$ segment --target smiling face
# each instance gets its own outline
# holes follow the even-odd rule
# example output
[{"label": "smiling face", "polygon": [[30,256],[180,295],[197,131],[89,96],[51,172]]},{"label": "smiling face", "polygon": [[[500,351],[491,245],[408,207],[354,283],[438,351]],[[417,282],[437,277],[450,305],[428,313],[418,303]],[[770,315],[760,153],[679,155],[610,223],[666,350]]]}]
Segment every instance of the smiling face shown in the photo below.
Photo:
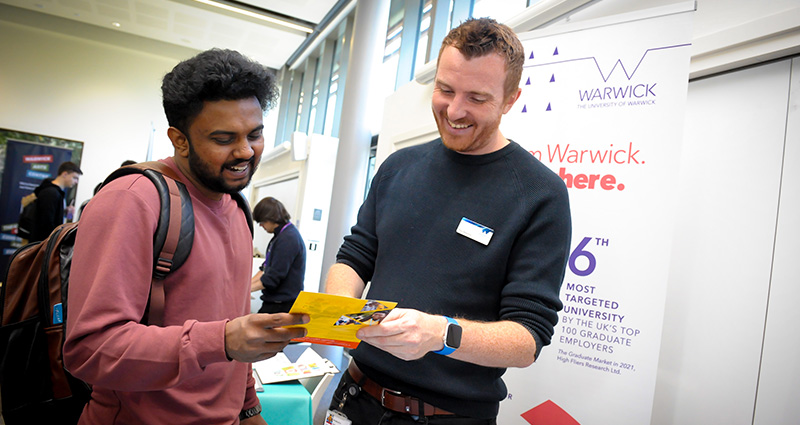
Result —
[{"label": "smiling face", "polygon": [[447,46],[440,56],[432,99],[432,109],[441,138],[446,147],[457,152],[476,155],[490,153],[500,149],[509,143],[498,129],[502,115],[508,112],[520,95],[519,89],[509,96],[504,96],[504,84],[506,76],[505,61],[500,55],[493,53],[478,57],[468,59],[455,47]]},{"label": "smiling face", "polygon": [[199,189],[211,199],[220,199],[224,193],[236,193],[248,185],[259,163],[264,146],[262,109],[257,99],[253,98],[234,100],[206,101],[201,111],[191,123],[187,135],[174,127],[170,127],[168,134],[175,148],[175,161],[179,168],[192,182]]}]

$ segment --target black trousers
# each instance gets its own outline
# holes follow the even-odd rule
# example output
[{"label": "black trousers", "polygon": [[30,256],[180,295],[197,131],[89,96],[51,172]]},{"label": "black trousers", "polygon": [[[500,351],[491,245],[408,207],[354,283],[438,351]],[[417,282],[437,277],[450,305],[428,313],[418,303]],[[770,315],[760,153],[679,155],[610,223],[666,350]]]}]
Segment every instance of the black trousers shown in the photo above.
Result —
[{"label": "black trousers", "polygon": [[[385,408],[372,396],[360,390],[349,373],[345,371],[342,376],[340,383],[333,395],[330,409],[344,413],[353,425],[416,425],[420,424],[441,425],[496,425],[496,419],[477,419],[453,415],[441,415],[422,417],[417,417],[402,413],[392,411]],[[351,389],[354,385],[358,390]],[[351,395],[355,391],[355,396]]]}]

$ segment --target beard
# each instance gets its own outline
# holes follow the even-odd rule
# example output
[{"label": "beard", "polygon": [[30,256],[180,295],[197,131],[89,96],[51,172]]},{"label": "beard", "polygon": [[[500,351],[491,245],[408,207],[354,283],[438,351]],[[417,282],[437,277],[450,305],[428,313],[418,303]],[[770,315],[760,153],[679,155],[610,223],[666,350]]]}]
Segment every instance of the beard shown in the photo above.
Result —
[{"label": "beard", "polygon": [[[245,161],[233,161],[223,164],[220,170],[216,171],[212,170],[208,163],[204,162],[196,153],[193,148],[192,142],[187,138],[189,149],[188,161],[190,168],[199,182],[212,191],[220,193],[233,194],[238,192],[245,188],[250,182],[257,168],[255,161],[255,156]],[[228,184],[226,180],[222,177],[223,169],[232,166],[237,166],[243,162],[249,163],[249,170],[247,180],[236,185]]]},{"label": "beard", "polygon": [[[443,144],[449,149],[462,154],[469,154],[485,147],[494,141],[494,137],[499,128],[501,117],[499,116],[495,119],[489,122],[482,123],[481,128],[476,128],[477,132],[472,137],[468,139],[464,136],[455,136],[449,132],[450,126],[447,121],[447,117],[434,112],[435,121]],[[477,123],[473,122],[473,125],[477,127]]]}]

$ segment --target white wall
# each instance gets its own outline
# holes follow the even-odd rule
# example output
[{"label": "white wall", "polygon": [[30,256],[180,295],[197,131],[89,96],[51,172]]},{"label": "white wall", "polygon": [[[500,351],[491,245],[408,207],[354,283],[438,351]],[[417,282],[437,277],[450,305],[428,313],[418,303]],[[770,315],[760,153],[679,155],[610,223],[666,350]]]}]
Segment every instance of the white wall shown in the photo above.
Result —
[{"label": "white wall", "polygon": [[[323,274],[322,260],[330,211],[334,169],[339,139],[313,133],[310,137],[302,133],[295,133],[294,137],[298,138],[289,151],[279,147],[274,150],[281,153],[273,158],[263,159],[252,183],[252,205],[267,196],[272,196],[284,203],[305,242],[307,251],[304,281],[304,290],[318,292]],[[255,246],[263,253],[270,238],[263,230],[258,230],[254,242]],[[295,161],[293,157],[297,149],[305,151],[305,159]]]},{"label": "white wall", "polygon": [[307,251],[307,258],[304,290],[318,292],[322,286],[327,270],[323,270],[323,258],[325,251],[328,224],[331,211],[333,184],[336,160],[339,144],[339,139],[318,134],[311,134],[308,138],[308,156],[305,162],[303,177],[304,183],[301,194],[301,205],[299,229],[306,243]]},{"label": "white wall", "polygon": [[[800,180],[788,181],[783,170],[797,170],[800,163],[785,161],[784,148],[800,148],[800,140],[786,137],[791,60],[787,60],[730,73],[690,83],[679,185],[676,228],[669,282],[653,418],[653,424],[752,424],[756,397],[768,383],[759,381],[762,366],[772,368],[782,377],[792,376],[791,381],[775,379],[763,394],[769,399],[788,390],[787,383],[796,380],[796,375],[788,375],[781,358],[790,353],[781,349],[769,360],[763,357],[762,350],[768,348],[764,340],[767,315],[775,316],[769,325],[769,332],[785,336],[792,331],[787,315],[771,310],[770,289],[779,284],[773,280],[774,248],[781,196],[791,194],[783,184],[798,186]],[[781,288],[796,298],[800,291],[784,281]],[[778,403],[781,412],[791,409],[800,414],[796,404]],[[797,223],[797,214],[794,219],[784,216],[784,220]],[[797,248],[785,247],[796,255],[800,252]]]},{"label": "white wall", "polygon": [[50,31],[16,23],[15,7],[2,6],[0,12],[0,86],[0,128],[83,141],[84,145],[81,167],[84,172],[78,187],[76,205],[89,198],[95,185],[127,159],[145,161],[152,127],[156,128],[154,159],[172,155],[172,147],[166,136],[166,120],[161,104],[160,83],[162,76],[183,58],[165,56]]},{"label": "white wall", "polygon": [[796,324],[800,322],[800,312],[796,302],[800,297],[796,265],[799,252],[797,242],[800,238],[800,162],[800,59],[796,58],[792,61],[791,85],[788,106],[788,116],[785,137],[784,156],[775,239],[774,258],[770,285],[758,388],[754,424],[760,425],[796,423],[800,417],[800,404],[798,400],[800,393],[800,368],[797,364],[796,353],[800,352],[800,340],[796,336]]},{"label": "white wall", "polygon": [[376,169],[393,152],[400,149],[429,141],[435,139],[439,136],[435,121],[433,117],[430,100],[433,90],[433,84],[420,84],[414,80],[404,85],[386,98],[382,123],[376,154]]}]

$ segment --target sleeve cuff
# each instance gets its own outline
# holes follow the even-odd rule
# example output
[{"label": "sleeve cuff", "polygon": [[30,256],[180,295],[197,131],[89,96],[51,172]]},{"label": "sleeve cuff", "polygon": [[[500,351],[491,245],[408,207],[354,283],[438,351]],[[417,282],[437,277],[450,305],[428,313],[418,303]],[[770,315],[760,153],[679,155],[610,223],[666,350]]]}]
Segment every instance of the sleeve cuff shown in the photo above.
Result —
[{"label": "sleeve cuff", "polygon": [[225,329],[228,319],[222,321],[206,322],[195,322],[192,327],[190,333],[190,338],[193,346],[197,348],[196,354],[199,365],[204,368],[210,364],[231,361],[228,357],[225,348]]}]

